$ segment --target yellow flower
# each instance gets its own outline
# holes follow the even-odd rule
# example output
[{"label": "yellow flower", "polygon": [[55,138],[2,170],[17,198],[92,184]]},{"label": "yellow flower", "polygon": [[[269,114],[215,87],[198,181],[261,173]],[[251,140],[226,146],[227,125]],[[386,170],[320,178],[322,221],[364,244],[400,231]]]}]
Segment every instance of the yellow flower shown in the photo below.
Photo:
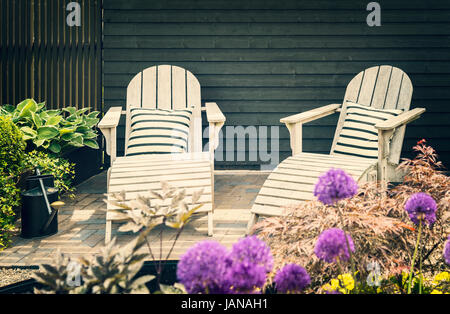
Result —
[{"label": "yellow flower", "polygon": [[450,281],[450,273],[446,272],[442,272],[438,274],[434,277],[433,284],[437,285],[443,281]]},{"label": "yellow flower", "polygon": [[348,273],[346,274],[337,276],[339,277],[337,278],[341,281],[344,288],[350,291],[353,290],[355,285],[353,277],[349,274]]},{"label": "yellow flower", "polygon": [[435,289],[436,290],[434,290],[429,294],[443,294],[443,292]]},{"label": "yellow flower", "polygon": [[332,292],[337,291],[344,294],[348,294],[349,292],[350,291],[354,289],[355,284],[353,278],[350,274],[346,274],[342,275],[339,275],[337,279],[331,279],[329,283],[321,287],[325,291]]}]

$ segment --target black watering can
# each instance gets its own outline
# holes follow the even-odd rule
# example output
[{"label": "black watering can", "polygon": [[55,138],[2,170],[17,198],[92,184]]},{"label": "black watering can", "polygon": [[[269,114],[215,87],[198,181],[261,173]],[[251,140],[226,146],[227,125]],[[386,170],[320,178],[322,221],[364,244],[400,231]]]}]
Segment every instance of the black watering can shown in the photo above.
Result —
[{"label": "black watering can", "polygon": [[55,202],[58,200],[58,190],[54,186],[54,177],[51,175],[41,175],[39,169],[36,168],[36,175],[28,177],[26,180],[26,191],[22,193],[22,207],[21,216],[22,228],[21,237],[26,238],[41,237],[56,234],[58,231],[57,209],[55,205],[61,205]]}]

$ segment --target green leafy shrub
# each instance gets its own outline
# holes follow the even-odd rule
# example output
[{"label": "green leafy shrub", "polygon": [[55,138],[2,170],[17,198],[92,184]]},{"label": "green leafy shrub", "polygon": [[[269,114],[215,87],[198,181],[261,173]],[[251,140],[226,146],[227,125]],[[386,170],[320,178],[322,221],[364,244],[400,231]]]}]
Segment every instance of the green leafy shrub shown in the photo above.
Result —
[{"label": "green leafy shrub", "polygon": [[23,133],[26,141],[31,141],[35,147],[46,150],[59,155],[73,147],[80,147],[87,146],[95,149],[99,148],[96,140],[98,135],[95,127],[99,121],[98,117],[99,111],[95,111],[85,114],[91,108],[85,108],[77,110],[75,107],[68,107],[61,110],[47,110],[44,103],[37,103],[32,99],[27,99],[15,106],[7,105],[0,108],[0,114],[10,117]]},{"label": "green leafy shrub", "polygon": [[74,190],[72,183],[75,173],[74,169],[76,164],[71,163],[65,159],[52,156],[46,153],[39,151],[31,151],[33,152],[26,153],[24,157],[24,168],[32,170],[38,167],[42,175],[53,175],[55,180],[55,187],[59,189],[60,196],[63,193],[72,193]]},{"label": "green leafy shrub", "polygon": [[14,209],[20,205],[20,191],[16,186],[16,177],[21,168],[26,144],[23,138],[23,134],[11,120],[10,118],[0,116],[0,250],[4,249],[10,242],[10,233],[14,229],[15,215]]},{"label": "green leafy shrub", "polygon": [[14,228],[15,216],[14,208],[20,205],[20,190],[16,187],[16,183],[13,176],[0,175],[0,251],[4,249],[10,242],[10,236],[11,232]]},{"label": "green leafy shrub", "polygon": [[22,133],[16,125],[12,121],[10,118],[0,116],[0,173],[7,175],[14,174],[20,169],[26,145]]}]

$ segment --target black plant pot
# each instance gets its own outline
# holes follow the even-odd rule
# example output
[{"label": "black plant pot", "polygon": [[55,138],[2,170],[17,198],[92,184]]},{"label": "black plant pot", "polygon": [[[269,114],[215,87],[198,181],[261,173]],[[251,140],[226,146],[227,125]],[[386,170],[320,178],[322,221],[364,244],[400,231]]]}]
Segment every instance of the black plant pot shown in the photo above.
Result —
[{"label": "black plant pot", "polygon": [[67,159],[71,163],[75,163],[75,177],[72,185],[76,185],[97,174],[101,171],[102,161],[102,149],[94,149],[84,146],[86,147],[75,148],[68,151],[63,154],[61,158]]}]

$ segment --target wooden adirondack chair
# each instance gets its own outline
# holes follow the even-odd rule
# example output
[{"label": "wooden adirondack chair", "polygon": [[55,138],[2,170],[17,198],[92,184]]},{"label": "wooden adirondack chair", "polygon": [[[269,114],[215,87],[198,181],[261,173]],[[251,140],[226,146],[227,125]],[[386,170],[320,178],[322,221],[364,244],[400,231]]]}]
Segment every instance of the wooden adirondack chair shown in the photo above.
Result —
[{"label": "wooden adirondack chair", "polygon": [[[403,71],[395,67],[384,65],[369,68],[355,76],[348,84],[342,104],[332,104],[281,119],[290,132],[292,156],[283,161],[269,176],[260,191],[251,210],[251,218],[248,224],[247,233],[261,216],[276,216],[283,215],[285,206],[312,199],[314,186],[320,174],[333,167],[343,169],[355,178],[359,182],[379,180],[385,186],[387,181],[400,181],[402,174],[395,171],[399,161],[406,124],[418,118],[425,111],[424,107],[409,110],[413,90],[411,80]],[[398,109],[397,115],[373,124],[378,133],[375,132],[375,147],[369,147],[374,151],[371,156],[359,156],[348,143],[339,143],[343,133],[352,128],[351,119],[345,119],[355,110],[368,110],[359,108],[353,104],[364,105],[359,107],[372,109],[386,109],[394,112]],[[308,153],[302,152],[302,124],[333,114],[339,111],[340,115],[329,155]],[[351,117],[365,120],[366,116],[357,114]],[[349,149],[344,153],[340,152],[342,144]]]},{"label": "wooden adirondack chair", "polygon": [[[112,199],[111,193],[125,191],[127,199],[135,198],[138,194],[143,195],[150,190],[160,190],[160,181],[166,181],[174,187],[186,189],[187,195],[191,195],[193,191],[203,188],[204,193],[199,202],[203,204],[200,210],[208,214],[208,234],[213,235],[214,174],[214,151],[218,146],[218,134],[224,123],[225,118],[216,103],[206,103],[205,108],[201,106],[201,91],[199,82],[192,73],[178,66],[160,65],[148,68],[139,73],[132,79],[127,88],[126,101],[126,111],[119,107],[111,107],[98,125],[105,137],[106,145],[106,153],[111,156],[111,167],[108,171],[108,200]],[[169,154],[153,154],[134,156],[127,156],[127,148],[131,130],[131,108],[142,108],[171,110],[191,108],[192,112],[188,138],[187,153]],[[117,157],[116,151],[117,147],[116,143],[117,131],[121,114],[125,114],[125,157]],[[105,241],[109,242],[111,238],[112,221],[120,219],[116,207],[109,204],[106,219]],[[202,122],[201,113],[205,109],[209,127],[209,152],[202,152]]]}]

